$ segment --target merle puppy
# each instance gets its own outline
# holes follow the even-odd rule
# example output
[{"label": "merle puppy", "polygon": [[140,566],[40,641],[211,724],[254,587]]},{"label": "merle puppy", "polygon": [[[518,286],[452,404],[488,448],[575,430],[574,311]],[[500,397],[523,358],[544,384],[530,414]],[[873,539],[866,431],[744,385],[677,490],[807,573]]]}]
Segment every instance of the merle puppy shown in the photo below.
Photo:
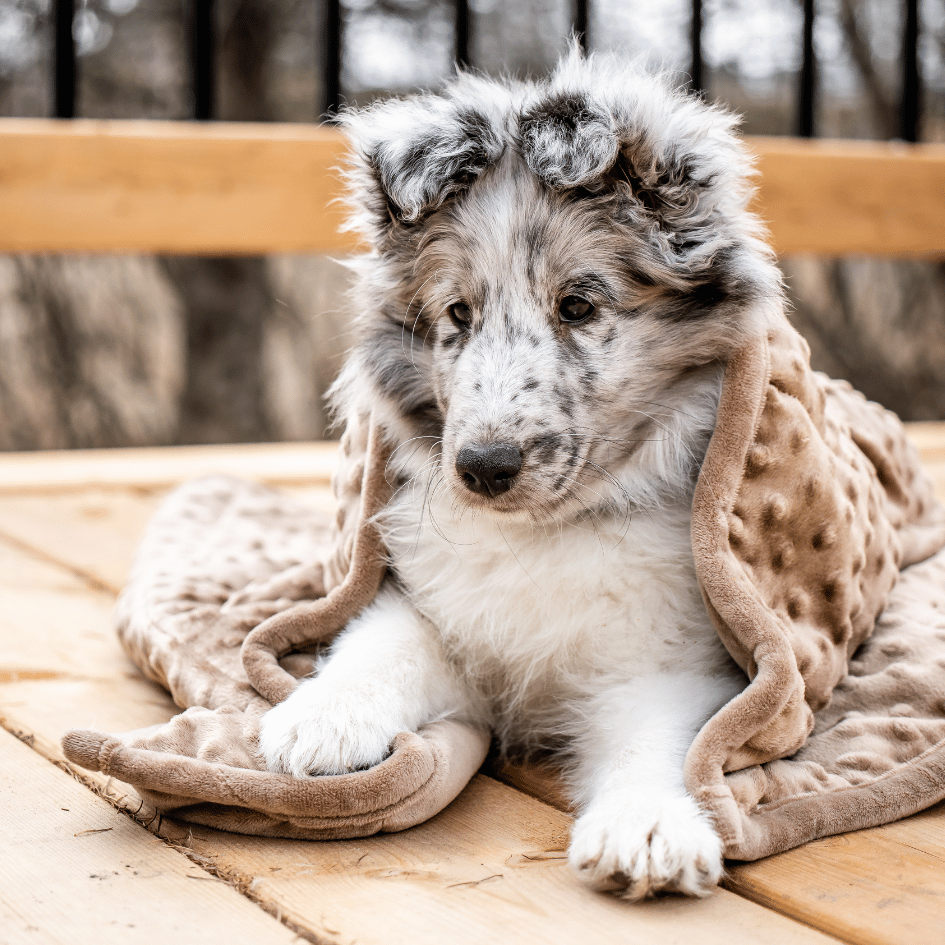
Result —
[{"label": "merle puppy", "polygon": [[683,757],[701,725],[748,682],[721,645],[704,607],[693,568],[689,528],[693,486],[715,422],[722,370],[734,350],[782,309],[780,280],[757,220],[748,212],[750,165],[731,118],[634,67],[570,52],[549,80],[525,85],[460,74],[443,92],[381,103],[342,117],[354,147],[351,223],[374,248],[356,267],[360,335],[334,394],[339,412],[371,409],[396,449],[389,474],[401,484],[381,521],[392,570],[376,601],[337,638],[319,672],[263,718],[260,747],[271,769],[304,776],[344,772],[378,764],[396,734],[447,716],[489,726],[506,752],[558,751],[566,763],[578,815],[569,849],[572,866],[588,884],[636,899],[664,889],[705,895],[721,878],[721,847],[712,823],[683,788]]}]

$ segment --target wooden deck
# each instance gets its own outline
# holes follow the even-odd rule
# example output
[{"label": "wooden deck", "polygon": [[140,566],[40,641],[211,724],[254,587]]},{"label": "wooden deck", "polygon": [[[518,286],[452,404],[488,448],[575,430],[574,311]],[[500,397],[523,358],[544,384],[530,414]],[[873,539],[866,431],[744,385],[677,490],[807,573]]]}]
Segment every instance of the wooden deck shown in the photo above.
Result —
[{"label": "wooden deck", "polygon": [[[763,862],[731,868],[724,888],[704,902],[672,897],[634,906],[582,889],[564,862],[570,821],[566,813],[491,774],[481,773],[449,808],[428,823],[401,834],[323,843],[242,837],[157,819],[127,785],[82,771],[67,775],[59,748],[60,733],[77,725],[118,732],[166,720],[176,711],[166,693],[141,677],[119,648],[111,629],[111,608],[146,520],[168,485],[216,469],[278,484],[327,509],[333,505],[327,483],[334,447],[312,444],[0,456],[0,723],[0,942],[251,942],[257,945],[304,940],[321,943],[642,943],[891,943],[927,945],[945,940],[945,805],[888,827],[825,840]],[[945,425],[918,425],[912,431],[945,499]]]}]

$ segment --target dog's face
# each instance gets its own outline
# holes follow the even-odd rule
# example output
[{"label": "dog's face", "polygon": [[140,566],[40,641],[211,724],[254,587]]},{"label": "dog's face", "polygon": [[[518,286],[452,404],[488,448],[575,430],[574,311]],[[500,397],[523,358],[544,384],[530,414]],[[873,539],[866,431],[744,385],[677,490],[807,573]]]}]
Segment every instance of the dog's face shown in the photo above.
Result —
[{"label": "dog's face", "polygon": [[778,276],[745,208],[749,193],[743,151],[731,133],[731,120],[639,73],[598,66],[571,55],[547,85],[514,87],[463,76],[442,95],[390,102],[347,118],[362,160],[353,171],[358,224],[377,249],[361,269],[365,332],[344,383],[350,398],[353,385],[384,406],[397,440],[435,445],[442,478],[461,505],[503,516],[543,521],[621,498],[637,499],[629,482],[686,478],[694,440],[710,425],[714,371],[750,333],[761,329],[766,308],[780,301]]}]

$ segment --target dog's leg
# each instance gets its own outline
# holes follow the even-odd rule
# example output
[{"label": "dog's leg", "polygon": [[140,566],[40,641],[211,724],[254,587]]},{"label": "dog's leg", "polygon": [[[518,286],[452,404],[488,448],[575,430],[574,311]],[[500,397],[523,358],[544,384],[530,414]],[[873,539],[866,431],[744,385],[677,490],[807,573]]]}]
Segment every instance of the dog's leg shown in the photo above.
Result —
[{"label": "dog's leg", "polygon": [[391,741],[399,732],[414,731],[425,723],[447,716],[484,723],[484,709],[477,697],[446,660],[435,631],[397,591],[386,586],[371,605],[337,638],[317,676],[304,680],[286,700],[269,711],[261,720],[259,748],[270,770],[299,776],[342,773],[371,767],[387,756]]},{"label": "dog's leg", "polygon": [[697,896],[707,895],[722,877],[722,853],[720,841],[707,815],[686,792],[683,783],[683,764],[686,752],[703,722],[746,685],[737,675],[718,677],[668,673],[638,678],[594,698],[586,731],[578,740],[573,783],[580,814],[573,828],[569,857],[572,867],[593,888],[617,892],[628,899],[638,899],[662,891],[675,891]]}]

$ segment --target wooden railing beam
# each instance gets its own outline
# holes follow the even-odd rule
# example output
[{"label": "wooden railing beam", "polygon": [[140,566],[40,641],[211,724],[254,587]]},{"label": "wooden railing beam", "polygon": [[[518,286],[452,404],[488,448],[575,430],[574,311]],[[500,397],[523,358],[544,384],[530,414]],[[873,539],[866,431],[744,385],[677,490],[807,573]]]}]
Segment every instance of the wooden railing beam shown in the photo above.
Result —
[{"label": "wooden railing beam", "polygon": [[[346,145],[337,129],[315,125],[209,124],[165,122],[0,119],[0,252],[151,252],[189,254],[234,254],[288,252],[348,252],[359,248],[353,236],[339,232],[345,213],[337,201],[343,190],[337,169],[346,159]],[[768,223],[778,253],[871,254],[908,257],[945,258],[945,146],[754,137],[748,141],[758,156],[760,176],[756,209]]]}]

